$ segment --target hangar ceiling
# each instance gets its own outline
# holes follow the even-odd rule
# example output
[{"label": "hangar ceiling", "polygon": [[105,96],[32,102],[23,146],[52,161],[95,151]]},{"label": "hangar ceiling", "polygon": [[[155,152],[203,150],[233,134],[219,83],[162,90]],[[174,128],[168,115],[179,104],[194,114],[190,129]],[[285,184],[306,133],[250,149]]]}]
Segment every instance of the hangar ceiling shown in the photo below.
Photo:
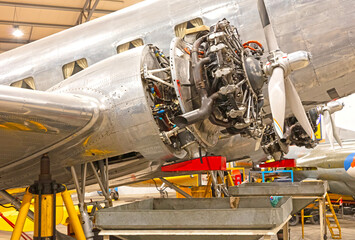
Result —
[{"label": "hangar ceiling", "polygon": [[[143,0],[8,0],[4,1],[0,0],[0,53],[7,51],[42,38],[69,28],[82,23],[92,20],[142,1]],[[19,37],[14,37],[13,32],[17,26],[23,32],[23,36]]]}]

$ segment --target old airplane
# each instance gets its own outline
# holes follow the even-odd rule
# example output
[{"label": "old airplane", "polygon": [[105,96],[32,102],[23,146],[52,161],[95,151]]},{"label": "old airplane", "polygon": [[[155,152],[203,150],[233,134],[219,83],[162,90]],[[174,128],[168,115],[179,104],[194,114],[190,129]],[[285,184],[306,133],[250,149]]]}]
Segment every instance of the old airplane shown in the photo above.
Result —
[{"label": "old airplane", "polygon": [[195,1],[180,0],[176,1],[153,0],[146,1],[10,51],[0,54],[0,188],[4,189],[30,185],[39,172],[39,162],[42,155],[49,153],[53,177],[73,188],[77,172],[81,172],[84,185],[98,181],[97,172],[108,172],[111,178],[118,178],[122,184],[160,176],[160,167],[167,162],[187,160],[209,154],[226,156],[228,160],[251,158],[256,162],[268,155],[279,158],[288,151],[289,144],[310,147],[316,146],[314,133],[317,114],[310,114],[309,110],[332,99],[349,95],[355,91],[355,84],[352,80],[355,74],[354,45],[355,11],[349,7],[352,1],[265,1],[240,0],[214,1],[205,0]]}]

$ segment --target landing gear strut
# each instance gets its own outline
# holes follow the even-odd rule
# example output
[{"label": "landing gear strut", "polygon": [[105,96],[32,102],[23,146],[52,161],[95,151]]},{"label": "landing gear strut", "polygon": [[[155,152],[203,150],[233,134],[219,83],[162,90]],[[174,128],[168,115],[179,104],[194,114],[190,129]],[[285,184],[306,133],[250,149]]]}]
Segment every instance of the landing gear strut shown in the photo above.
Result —
[{"label": "landing gear strut", "polygon": [[[109,190],[109,169],[108,158],[98,161],[95,164],[91,162],[82,164],[79,166],[71,166],[71,172],[78,197],[79,202],[78,205],[80,213],[83,228],[87,240],[91,240],[95,239],[95,234],[93,230],[93,225],[92,220],[96,209],[102,209],[101,203],[104,203],[105,208],[112,207],[112,196]],[[85,202],[85,189],[87,177],[89,170],[90,166],[91,170],[90,174],[93,174],[93,176],[100,187],[102,194],[106,199],[102,202]],[[94,205],[90,213],[88,211],[88,205]],[[77,172],[81,173],[80,179]]]},{"label": "landing gear strut", "polygon": [[80,222],[75,210],[74,206],[69,193],[64,185],[56,183],[51,177],[50,170],[50,161],[48,155],[44,154],[41,159],[40,164],[40,169],[39,180],[37,181],[26,190],[12,236],[11,235],[11,240],[19,240],[21,236],[32,198],[34,197],[35,201],[34,202],[35,207],[34,210],[34,240],[56,240],[56,194],[60,192],[68,212],[70,221],[73,227],[75,234],[77,240],[84,240],[86,239]]}]

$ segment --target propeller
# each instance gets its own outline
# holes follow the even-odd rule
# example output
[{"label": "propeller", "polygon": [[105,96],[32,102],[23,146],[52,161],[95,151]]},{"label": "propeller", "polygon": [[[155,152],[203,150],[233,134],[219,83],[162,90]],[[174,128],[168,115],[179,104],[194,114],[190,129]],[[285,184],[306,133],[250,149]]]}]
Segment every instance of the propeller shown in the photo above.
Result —
[{"label": "propeller", "polygon": [[269,51],[269,60],[264,67],[264,71],[267,76],[270,76],[268,89],[270,106],[273,119],[274,127],[279,137],[283,139],[286,101],[288,102],[294,115],[307,134],[314,140],[315,138],[311,125],[308,119],[299,96],[292,82],[288,76],[293,71],[306,67],[309,63],[310,57],[311,57],[309,53],[304,51],[299,51],[289,54],[283,53],[279,48],[267,11],[265,5],[264,0],[258,0],[258,8]]},{"label": "propeller", "polygon": [[330,102],[324,106],[320,107],[318,107],[318,112],[323,115],[323,119],[324,123],[325,131],[330,143],[332,149],[334,149],[334,138],[338,144],[342,147],[342,143],[336,131],[336,127],[334,122],[333,113],[342,109],[343,109],[344,104],[336,101],[331,101],[333,102]]}]

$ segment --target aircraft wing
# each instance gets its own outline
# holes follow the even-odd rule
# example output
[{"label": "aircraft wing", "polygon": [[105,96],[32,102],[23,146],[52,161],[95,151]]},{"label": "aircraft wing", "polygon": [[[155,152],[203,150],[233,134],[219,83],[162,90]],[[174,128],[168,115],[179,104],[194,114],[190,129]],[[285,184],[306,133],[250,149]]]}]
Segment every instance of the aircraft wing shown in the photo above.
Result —
[{"label": "aircraft wing", "polygon": [[99,113],[98,103],[95,99],[83,96],[50,92],[45,92],[5,86],[0,86],[0,145],[1,149],[0,154],[0,167],[2,171],[8,167],[20,164],[32,159],[60,146],[69,141],[74,137],[88,130],[97,121]]}]

